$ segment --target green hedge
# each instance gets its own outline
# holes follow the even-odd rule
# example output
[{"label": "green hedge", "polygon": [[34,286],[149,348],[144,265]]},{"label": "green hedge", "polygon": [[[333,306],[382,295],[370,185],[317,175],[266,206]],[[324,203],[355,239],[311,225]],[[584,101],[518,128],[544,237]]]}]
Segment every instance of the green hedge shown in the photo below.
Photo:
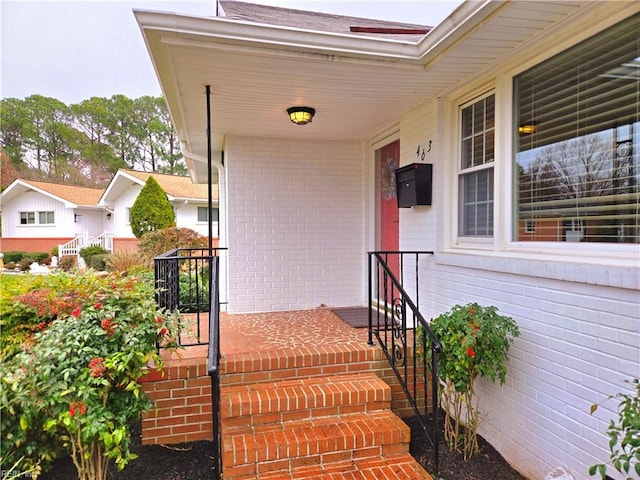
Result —
[{"label": "green hedge", "polygon": [[41,262],[49,257],[49,253],[45,252],[35,252],[13,251],[4,252],[4,259],[3,259],[5,263],[18,263],[25,258],[31,259],[36,262],[40,263]]}]

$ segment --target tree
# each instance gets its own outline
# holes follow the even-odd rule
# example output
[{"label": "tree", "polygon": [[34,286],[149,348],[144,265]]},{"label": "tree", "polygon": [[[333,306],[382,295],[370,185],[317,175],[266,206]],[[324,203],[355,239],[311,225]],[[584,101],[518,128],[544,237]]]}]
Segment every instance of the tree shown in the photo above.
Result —
[{"label": "tree", "polygon": [[26,131],[30,120],[24,105],[24,101],[16,98],[8,98],[0,100],[0,116],[2,120],[0,123],[0,142],[4,150],[15,168],[19,168],[22,164],[22,157],[26,150]]},{"label": "tree", "polygon": [[108,138],[109,143],[120,160],[129,168],[135,168],[139,162],[139,154],[137,148],[136,115],[134,105],[134,101],[123,95],[113,95],[108,102],[109,104],[107,108],[108,114],[107,124],[109,129]]},{"label": "tree", "polygon": [[136,238],[140,238],[146,233],[166,228],[175,226],[175,214],[166,194],[162,189],[153,176],[149,176],[145,185],[140,192],[133,205],[130,211],[130,221],[132,230]]},{"label": "tree", "polygon": [[123,95],[114,95],[110,98],[94,97],[69,106],[57,99],[38,95],[32,95],[24,99],[8,98],[0,100],[0,144],[22,178],[94,186],[106,184],[118,168],[130,168],[145,171],[182,175],[186,174],[186,165],[180,153],[179,142],[163,98],[146,96],[133,100]]},{"label": "tree", "polygon": [[4,190],[4,189],[16,179],[19,178],[19,174],[15,167],[12,163],[9,157],[4,150],[0,147],[0,191]]}]

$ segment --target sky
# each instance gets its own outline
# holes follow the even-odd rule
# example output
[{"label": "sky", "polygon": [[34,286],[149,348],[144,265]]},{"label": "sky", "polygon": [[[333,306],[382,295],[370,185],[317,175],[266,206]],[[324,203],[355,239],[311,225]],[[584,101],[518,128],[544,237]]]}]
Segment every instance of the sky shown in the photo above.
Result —
[{"label": "sky", "polygon": [[[34,94],[56,98],[68,104],[78,103],[93,96],[106,97],[121,93],[133,99],[145,95],[160,96],[161,92],[139,28],[132,13],[132,9],[155,10],[205,16],[216,16],[216,0],[159,1],[155,0],[30,1],[26,0],[0,0],[0,98],[24,98]],[[463,2],[456,0],[245,0],[250,2],[282,7],[434,26],[438,24]]]}]

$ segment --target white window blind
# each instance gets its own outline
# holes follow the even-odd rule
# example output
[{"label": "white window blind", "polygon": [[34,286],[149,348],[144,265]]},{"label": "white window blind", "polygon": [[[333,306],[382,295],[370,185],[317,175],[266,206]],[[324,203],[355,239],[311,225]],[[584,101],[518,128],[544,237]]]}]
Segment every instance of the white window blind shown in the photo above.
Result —
[{"label": "white window blind", "polygon": [[521,241],[544,241],[640,243],[640,15],[636,15],[517,76],[514,80],[515,130],[516,219],[514,237]]}]

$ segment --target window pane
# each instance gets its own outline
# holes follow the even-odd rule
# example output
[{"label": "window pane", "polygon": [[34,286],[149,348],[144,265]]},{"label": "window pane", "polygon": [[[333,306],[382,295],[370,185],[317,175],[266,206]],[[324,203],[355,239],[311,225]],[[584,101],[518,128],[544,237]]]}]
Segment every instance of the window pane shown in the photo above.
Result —
[{"label": "window pane", "polygon": [[526,241],[544,241],[640,243],[640,15],[636,15],[514,78],[516,118],[516,144],[515,167],[517,198],[515,239]]},{"label": "window pane", "polygon": [[20,212],[20,224],[23,225],[31,224],[35,224],[35,212]]},{"label": "window pane", "polygon": [[460,176],[461,209],[462,213],[459,224],[459,234],[463,236],[489,236],[493,235],[493,168],[490,168],[466,174]]},{"label": "window pane", "polygon": [[495,128],[495,98],[493,95],[485,98],[485,129],[488,130]]},{"label": "window pane", "polygon": [[[198,207],[198,219],[197,217],[198,222],[207,222],[208,220],[208,207]],[[217,222],[219,218],[219,209],[217,208],[212,208],[212,220],[213,222]]]},{"label": "window pane", "polygon": [[473,153],[473,166],[481,165],[485,162],[483,161],[484,151],[484,140],[483,136],[479,135],[479,136],[474,137]]},{"label": "window pane", "polygon": [[469,137],[473,134],[472,123],[473,118],[472,117],[472,111],[473,113],[472,106],[463,110],[462,115],[462,136],[464,140]]},{"label": "window pane", "polygon": [[54,212],[38,212],[38,223],[41,224],[53,224],[54,222]]},{"label": "window pane", "polygon": [[462,141],[461,150],[461,165],[463,169],[471,167],[473,158],[472,151],[472,145],[473,139],[469,138]]}]

